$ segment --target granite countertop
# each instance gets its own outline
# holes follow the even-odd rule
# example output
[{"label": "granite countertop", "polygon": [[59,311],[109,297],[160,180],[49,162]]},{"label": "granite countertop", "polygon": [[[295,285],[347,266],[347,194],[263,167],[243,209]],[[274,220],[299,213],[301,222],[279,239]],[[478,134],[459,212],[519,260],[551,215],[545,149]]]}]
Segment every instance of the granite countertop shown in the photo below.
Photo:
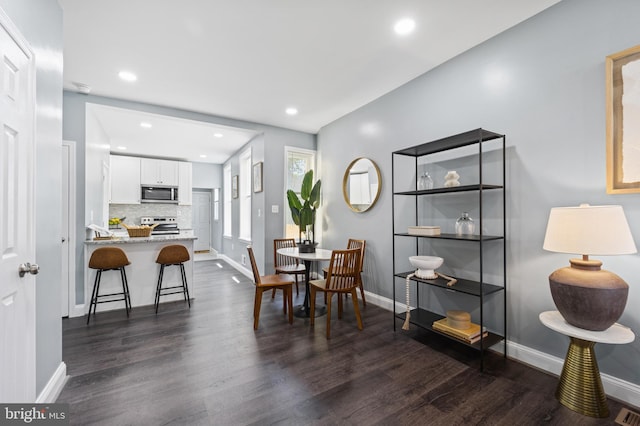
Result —
[{"label": "granite countertop", "polygon": [[158,235],[154,235],[147,237],[115,236],[111,239],[99,240],[85,240],[85,244],[105,245],[110,244],[119,244],[142,243],[149,243],[169,241],[178,241],[193,240],[197,239],[192,232],[181,232],[180,234]]}]

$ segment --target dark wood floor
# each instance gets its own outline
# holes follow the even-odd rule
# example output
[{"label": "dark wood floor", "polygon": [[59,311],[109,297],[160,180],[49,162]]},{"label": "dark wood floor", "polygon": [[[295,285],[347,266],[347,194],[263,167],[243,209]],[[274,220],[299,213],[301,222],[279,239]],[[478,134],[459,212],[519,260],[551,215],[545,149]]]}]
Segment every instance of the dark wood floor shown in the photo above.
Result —
[{"label": "dark wood floor", "polygon": [[[477,367],[477,353],[455,345],[453,352],[451,341],[417,330],[393,332],[391,313],[369,304],[363,311],[364,331],[357,330],[350,301],[343,318],[332,322],[332,340],[325,339],[325,317],[320,318],[311,330],[307,320],[297,319],[290,326],[282,313],[282,298],[280,294],[273,301],[265,294],[258,332],[252,329],[253,288],[250,281],[221,260],[195,263],[195,298],[190,309],[182,302],[163,304],[157,316],[151,307],[135,308],[128,320],[123,310],[101,313],[87,326],[84,318],[64,319],[63,324],[63,356],[70,378],[57,402],[70,403],[70,424],[139,425],[307,425],[410,425],[611,425],[622,404],[609,400],[610,419],[592,419],[573,412],[558,403],[553,396],[557,378],[500,357],[491,357],[483,373]],[[301,303],[302,293],[296,300]]]}]

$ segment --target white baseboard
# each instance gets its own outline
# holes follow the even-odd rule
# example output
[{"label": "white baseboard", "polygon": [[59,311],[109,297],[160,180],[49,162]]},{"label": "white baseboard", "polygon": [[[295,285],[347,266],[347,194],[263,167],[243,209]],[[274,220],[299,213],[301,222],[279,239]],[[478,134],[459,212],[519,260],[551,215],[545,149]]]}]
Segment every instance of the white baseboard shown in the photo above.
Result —
[{"label": "white baseboard", "polygon": [[[370,302],[374,305],[378,306],[386,310],[393,311],[393,303],[391,299],[387,298],[371,292],[365,291],[366,302]],[[401,303],[397,301],[395,303],[395,312],[397,313],[406,312],[406,304]],[[411,307],[412,310],[415,307]]]},{"label": "white baseboard", "polygon": [[84,316],[86,314],[85,311],[85,304],[78,304],[71,307],[70,306],[69,314],[69,318]]},{"label": "white baseboard", "polygon": [[54,403],[57,399],[63,388],[67,380],[66,369],[66,364],[63,362],[61,362],[56,370],[51,377],[48,382],[43,389],[36,399],[35,403]]},{"label": "white baseboard", "polygon": [[[564,359],[556,357],[514,342],[508,341],[508,357],[555,375],[560,376],[564,363]],[[640,386],[601,372],[601,379],[606,395],[612,398],[629,404],[637,408],[640,400]]]},{"label": "white baseboard", "polygon": [[220,255],[219,258],[225,261],[231,266],[250,279],[253,280],[253,273],[248,269],[244,266],[228,257],[225,255]]},{"label": "white baseboard", "polygon": [[[511,341],[507,341],[507,347],[508,357],[538,369],[560,377],[565,360]],[[601,373],[601,379],[606,395],[612,398],[627,403],[634,407],[638,407],[638,401],[640,401],[640,386],[607,374]],[[365,291],[366,300],[371,303],[384,309],[391,311],[393,306],[393,301],[388,298],[380,296],[376,294]],[[396,301],[396,312],[404,312],[407,306]]]}]

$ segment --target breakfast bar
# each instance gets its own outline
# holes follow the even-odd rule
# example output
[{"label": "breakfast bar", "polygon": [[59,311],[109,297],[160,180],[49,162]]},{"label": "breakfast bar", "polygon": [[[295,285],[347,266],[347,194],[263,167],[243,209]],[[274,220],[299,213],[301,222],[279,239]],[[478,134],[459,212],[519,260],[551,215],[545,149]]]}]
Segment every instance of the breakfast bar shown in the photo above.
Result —
[{"label": "breakfast bar", "polygon": [[[123,236],[105,240],[85,240],[85,259],[84,283],[85,305],[85,312],[88,312],[96,271],[88,267],[88,261],[95,250],[102,247],[119,247],[125,252],[131,264],[125,267],[132,307],[150,305],[154,304],[159,267],[156,261],[158,254],[162,248],[169,245],[178,244],[185,246],[189,252],[190,260],[184,264],[190,296],[194,299],[193,282],[193,249],[195,237],[192,232],[184,231],[174,235],[153,235],[146,237],[135,237]],[[100,288],[101,293],[109,293],[121,291],[120,274],[114,271],[102,273]],[[178,285],[181,281],[180,268],[165,268],[163,279],[163,285]],[[97,312],[118,309],[124,309],[124,302],[102,303],[97,308]],[[183,300],[182,294],[174,294],[161,297],[160,303]]]}]

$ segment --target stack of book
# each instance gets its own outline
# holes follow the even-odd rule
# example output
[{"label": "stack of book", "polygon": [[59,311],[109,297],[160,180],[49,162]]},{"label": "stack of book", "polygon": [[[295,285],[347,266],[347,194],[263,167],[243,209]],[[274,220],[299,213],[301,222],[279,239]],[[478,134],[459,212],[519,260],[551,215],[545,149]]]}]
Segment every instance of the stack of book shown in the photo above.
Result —
[{"label": "stack of book", "polygon": [[412,235],[427,236],[437,236],[441,234],[440,226],[429,226],[426,225],[422,226],[408,226],[408,234]]},{"label": "stack of book", "polygon": [[[449,325],[447,317],[433,322],[433,329],[458,339],[469,344],[475,343],[481,340],[481,330],[478,324],[471,323],[469,328],[465,329],[454,328]],[[488,337],[488,333],[486,327],[482,327],[482,333],[484,338]]]}]

